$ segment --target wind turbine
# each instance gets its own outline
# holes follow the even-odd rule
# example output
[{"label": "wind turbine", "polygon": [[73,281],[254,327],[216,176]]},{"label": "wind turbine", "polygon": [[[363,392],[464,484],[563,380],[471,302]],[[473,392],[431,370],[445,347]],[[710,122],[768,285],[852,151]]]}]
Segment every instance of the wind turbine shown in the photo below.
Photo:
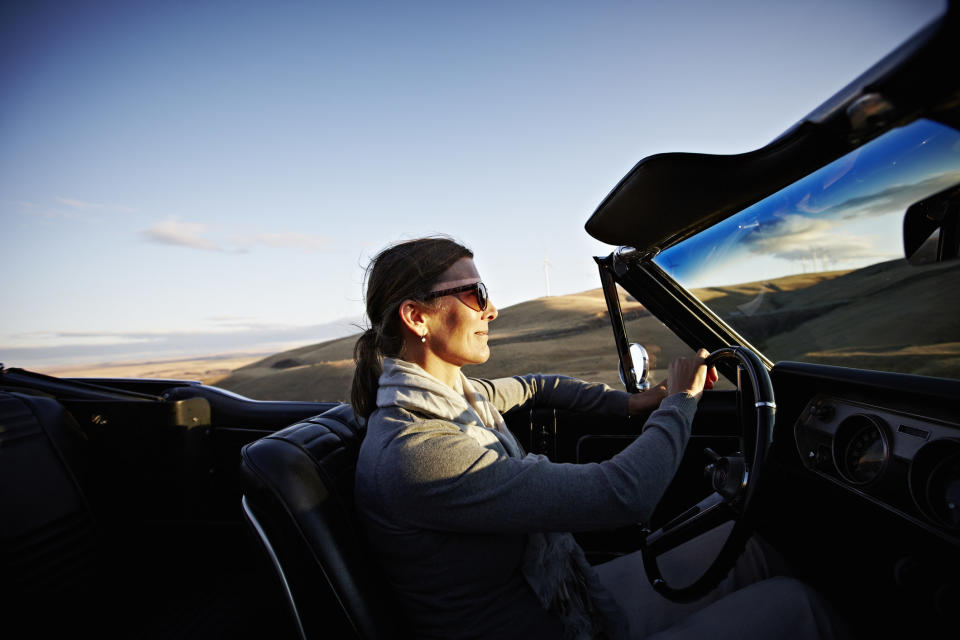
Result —
[{"label": "wind turbine", "polygon": [[543,262],[546,292],[546,297],[550,297],[550,285],[549,278],[548,267],[553,265],[549,261],[545,255]]}]

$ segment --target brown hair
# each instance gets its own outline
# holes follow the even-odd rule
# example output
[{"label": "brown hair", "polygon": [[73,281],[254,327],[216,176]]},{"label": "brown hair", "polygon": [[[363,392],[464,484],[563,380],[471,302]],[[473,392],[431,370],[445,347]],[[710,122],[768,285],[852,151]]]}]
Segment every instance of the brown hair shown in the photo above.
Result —
[{"label": "brown hair", "polygon": [[351,403],[357,415],[365,420],[376,409],[376,396],[384,358],[401,356],[404,344],[402,326],[398,311],[401,303],[407,299],[422,299],[445,271],[462,258],[473,258],[473,252],[446,236],[437,236],[404,241],[387,247],[372,259],[366,270],[366,292],[365,301],[369,327],[358,339],[354,347],[355,370],[351,388]]}]

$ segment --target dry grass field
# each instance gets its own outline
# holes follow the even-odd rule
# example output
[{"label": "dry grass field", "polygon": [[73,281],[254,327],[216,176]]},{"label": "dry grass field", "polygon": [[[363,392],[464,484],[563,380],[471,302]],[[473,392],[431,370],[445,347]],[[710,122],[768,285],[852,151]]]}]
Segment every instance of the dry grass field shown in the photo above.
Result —
[{"label": "dry grass field", "polygon": [[257,361],[263,358],[265,354],[239,354],[181,359],[158,360],[143,362],[129,362],[90,364],[34,368],[37,372],[60,377],[189,379],[197,380],[206,384],[215,384],[232,373],[236,369]]}]

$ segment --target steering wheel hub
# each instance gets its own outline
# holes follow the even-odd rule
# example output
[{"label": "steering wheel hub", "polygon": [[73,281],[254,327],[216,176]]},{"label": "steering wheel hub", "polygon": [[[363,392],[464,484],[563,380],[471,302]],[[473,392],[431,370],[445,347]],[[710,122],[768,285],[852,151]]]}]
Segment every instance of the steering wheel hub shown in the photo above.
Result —
[{"label": "steering wheel hub", "polygon": [[710,457],[711,461],[705,468],[705,475],[710,478],[713,489],[727,500],[727,502],[733,504],[739,499],[747,487],[748,473],[746,462],[742,454],[727,456],[720,456],[709,448],[705,448],[705,453]]}]

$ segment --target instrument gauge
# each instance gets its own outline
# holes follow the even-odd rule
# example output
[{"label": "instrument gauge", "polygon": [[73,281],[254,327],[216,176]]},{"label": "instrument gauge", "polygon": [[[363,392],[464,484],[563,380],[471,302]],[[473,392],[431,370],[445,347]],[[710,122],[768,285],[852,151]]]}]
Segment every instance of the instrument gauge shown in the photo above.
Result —
[{"label": "instrument gauge", "polygon": [[926,444],[918,451],[911,464],[909,479],[911,492],[917,505],[928,518],[936,524],[954,531],[960,531],[960,439],[939,439]]},{"label": "instrument gauge", "polygon": [[889,457],[889,445],[886,430],[882,422],[875,417],[861,414],[857,414],[847,418],[839,425],[834,442],[834,455],[835,463],[842,476],[851,483],[860,485],[872,482],[880,476],[886,467]]}]

